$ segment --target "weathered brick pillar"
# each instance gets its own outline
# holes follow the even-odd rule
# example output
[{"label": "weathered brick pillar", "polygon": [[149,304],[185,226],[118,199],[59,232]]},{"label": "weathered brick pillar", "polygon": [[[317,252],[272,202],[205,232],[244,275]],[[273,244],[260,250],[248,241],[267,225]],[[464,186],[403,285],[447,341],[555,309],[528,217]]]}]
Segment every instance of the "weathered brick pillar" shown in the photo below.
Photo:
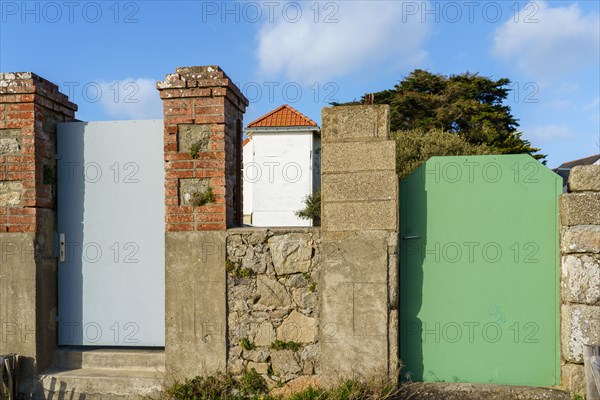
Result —
[{"label": "weathered brick pillar", "polygon": [[560,241],[562,270],[561,277],[561,309],[562,385],[574,394],[585,395],[585,377],[583,361],[583,345],[600,344],[600,165],[573,167],[569,177],[569,192],[560,196],[560,208],[561,236]]},{"label": "weathered brick pillar", "polygon": [[164,105],[166,189],[166,231],[189,231],[222,230],[242,224],[241,156],[242,120],[248,101],[233,83],[218,66],[176,68],[176,73],[168,75],[166,80],[157,84]]},{"label": "weathered brick pillar", "polygon": [[66,95],[60,93],[57,86],[32,73],[0,73],[0,354],[15,353],[28,357],[23,370],[26,377],[50,367],[53,351],[57,345],[56,316],[57,311],[56,260],[54,256],[54,246],[56,191],[56,123],[72,120],[78,107],[69,101]]},{"label": "weathered brick pillar", "polygon": [[395,142],[389,138],[389,106],[342,106],[324,108],[322,115],[322,217],[323,263],[321,275],[322,304],[321,313],[321,340],[322,374],[326,383],[334,383],[339,379],[355,376],[364,378],[383,377],[398,378],[398,262],[397,257],[399,202]]},{"label": "weathered brick pillar", "polygon": [[167,372],[179,377],[212,374],[226,369],[227,352],[226,345],[226,312],[225,229],[242,224],[242,192],[241,169],[242,143],[242,118],[248,101],[218,66],[176,68],[176,73],[167,76],[166,80],[157,84],[164,105],[165,143],[166,248],[165,252],[166,310],[166,340],[165,347]]}]

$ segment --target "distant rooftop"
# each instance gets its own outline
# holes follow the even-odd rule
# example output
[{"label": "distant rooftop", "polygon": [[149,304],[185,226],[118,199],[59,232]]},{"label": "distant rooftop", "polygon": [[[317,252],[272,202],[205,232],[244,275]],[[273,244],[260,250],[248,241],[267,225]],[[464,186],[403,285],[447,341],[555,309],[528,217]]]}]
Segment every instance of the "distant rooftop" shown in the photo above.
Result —
[{"label": "distant rooftop", "polygon": [[598,155],[595,155],[579,159],[563,163],[558,168],[564,169],[568,169],[581,165],[591,165],[599,161],[600,159],[600,154],[596,154]]},{"label": "distant rooftop", "polygon": [[272,127],[317,127],[317,123],[312,120],[289,105],[286,104],[281,106],[261,117],[253,121],[247,125],[247,128]]}]

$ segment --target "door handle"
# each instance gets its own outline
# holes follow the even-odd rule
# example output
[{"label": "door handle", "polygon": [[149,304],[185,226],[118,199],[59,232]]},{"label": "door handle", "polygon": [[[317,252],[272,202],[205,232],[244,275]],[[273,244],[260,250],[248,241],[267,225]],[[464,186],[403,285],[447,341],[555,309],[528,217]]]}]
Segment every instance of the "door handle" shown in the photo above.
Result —
[{"label": "door handle", "polygon": [[65,245],[66,241],[64,232],[59,235],[59,261],[61,262],[65,262]]},{"label": "door handle", "polygon": [[419,236],[407,236],[403,237],[404,240],[415,239],[421,237]]}]

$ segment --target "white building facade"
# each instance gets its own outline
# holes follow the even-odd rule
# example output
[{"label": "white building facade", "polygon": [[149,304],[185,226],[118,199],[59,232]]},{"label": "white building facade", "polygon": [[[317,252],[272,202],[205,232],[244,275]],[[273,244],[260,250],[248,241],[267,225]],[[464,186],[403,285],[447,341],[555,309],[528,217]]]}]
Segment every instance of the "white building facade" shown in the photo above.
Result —
[{"label": "white building facade", "polygon": [[288,105],[283,105],[248,125],[245,132],[248,137],[244,144],[243,172],[244,180],[244,222],[250,225],[263,227],[268,226],[311,226],[313,221],[298,217],[296,213],[305,207],[305,198],[320,189],[320,176],[321,146],[320,129],[316,123]]}]

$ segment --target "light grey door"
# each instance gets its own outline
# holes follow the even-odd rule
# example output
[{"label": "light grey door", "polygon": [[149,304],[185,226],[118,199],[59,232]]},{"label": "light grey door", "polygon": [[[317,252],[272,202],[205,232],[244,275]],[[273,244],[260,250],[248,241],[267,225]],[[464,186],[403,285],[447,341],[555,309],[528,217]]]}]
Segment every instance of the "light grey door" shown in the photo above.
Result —
[{"label": "light grey door", "polygon": [[59,345],[128,346],[164,346],[164,187],[163,120],[140,121],[76,122],[58,124],[58,232],[59,240],[58,287]]}]

